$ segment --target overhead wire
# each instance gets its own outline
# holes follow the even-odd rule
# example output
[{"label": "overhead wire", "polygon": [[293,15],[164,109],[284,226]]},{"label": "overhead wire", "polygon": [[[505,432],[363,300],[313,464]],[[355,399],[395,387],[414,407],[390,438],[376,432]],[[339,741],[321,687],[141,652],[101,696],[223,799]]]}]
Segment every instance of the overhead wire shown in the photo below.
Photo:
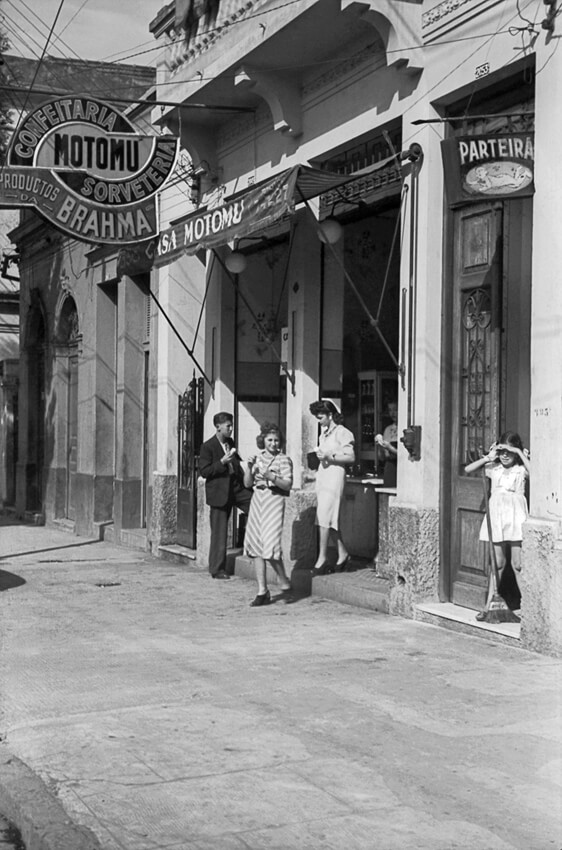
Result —
[{"label": "overhead wire", "polygon": [[[60,34],[53,34],[52,46],[64,55],[64,52],[62,48],[55,44],[59,40],[67,52],[73,53],[76,58],[80,58],[77,52],[62,39]],[[18,11],[22,18],[27,22],[44,37],[44,34],[31,19],[18,9],[18,8],[13,2],[13,0],[3,0]],[[19,0],[22,6],[24,6],[43,27],[47,32],[49,28],[47,23],[23,0]]]},{"label": "overhead wire", "polygon": [[26,34],[27,40],[20,33],[18,26],[6,12],[2,12],[2,25],[9,38],[11,48],[14,45],[12,40],[14,37],[24,45],[22,46],[36,57],[38,57],[41,49],[41,45],[33,36],[28,33]]},{"label": "overhead wire", "polygon": [[62,10],[65,0],[60,0],[59,6],[54,19],[53,23],[51,27],[43,49],[38,61],[37,66],[34,71],[34,74],[30,84],[28,93],[25,99],[18,123],[18,127],[23,119],[23,113],[24,113],[40,69],[42,63],[44,58],[52,35],[58,19]]},{"label": "overhead wire", "polygon": [[[461,37],[457,39],[439,42],[439,44],[443,44],[455,42],[464,41],[476,37],[480,38],[485,37],[492,41],[494,37],[500,34],[507,32],[506,30],[497,30],[495,33],[476,36]],[[152,130],[152,126],[146,118],[142,117],[140,119],[151,132]],[[342,61],[342,57],[336,57],[336,58],[319,63],[317,64],[324,64],[329,61],[330,63]],[[456,68],[460,67],[474,55],[474,51],[460,63]],[[171,208],[173,210],[177,206],[178,206],[183,202],[179,199]],[[404,52],[404,50],[414,49],[418,49],[418,46],[410,48],[405,48],[399,52]],[[432,87],[431,91],[435,89],[439,85],[441,81],[439,81]],[[57,18],[62,6],[65,0],[62,0],[59,9],[57,13]],[[409,105],[409,110],[419,102],[419,100],[413,103],[411,108]],[[176,181],[178,185],[182,182],[181,177]],[[51,28],[51,34],[53,30],[56,23],[56,18],[55,22]],[[308,67],[310,63],[308,63],[300,67]],[[528,3],[524,8],[526,9],[532,3]],[[518,4],[518,13],[521,14],[520,11]],[[184,191],[180,185],[180,191]],[[481,49],[480,45],[476,50]],[[44,56],[45,51],[44,49],[43,54]],[[86,4],[84,3],[81,8]],[[278,8],[284,8],[282,7],[275,7]],[[287,5],[292,5],[290,4],[284,4]],[[274,10],[268,10],[271,11],[276,11]],[[504,63],[507,65],[508,63]]]}]

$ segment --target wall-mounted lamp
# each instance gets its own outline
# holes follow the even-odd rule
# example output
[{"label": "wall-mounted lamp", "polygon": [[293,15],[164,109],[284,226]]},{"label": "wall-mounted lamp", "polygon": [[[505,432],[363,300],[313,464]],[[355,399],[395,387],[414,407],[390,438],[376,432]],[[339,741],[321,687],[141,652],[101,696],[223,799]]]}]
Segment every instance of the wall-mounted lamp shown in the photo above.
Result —
[{"label": "wall-mounted lamp", "polygon": [[225,267],[233,274],[238,274],[243,272],[247,266],[247,260],[245,255],[236,250],[230,253],[225,259]]},{"label": "wall-mounted lamp", "polygon": [[421,426],[410,425],[403,431],[403,435],[400,439],[407,451],[411,460],[415,461],[421,459]]},{"label": "wall-mounted lamp", "polygon": [[342,226],[337,219],[329,217],[320,222],[319,227],[319,238],[321,242],[329,244],[335,244],[341,238],[343,231]]}]

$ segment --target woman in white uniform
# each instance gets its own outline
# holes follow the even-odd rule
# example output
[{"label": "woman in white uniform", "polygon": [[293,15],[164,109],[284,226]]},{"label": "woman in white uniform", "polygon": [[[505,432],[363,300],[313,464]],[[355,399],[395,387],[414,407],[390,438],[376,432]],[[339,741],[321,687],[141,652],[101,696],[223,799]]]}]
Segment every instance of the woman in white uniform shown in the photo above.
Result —
[{"label": "woman in white uniform", "polygon": [[355,463],[354,436],[342,423],[343,418],[335,405],[329,400],[323,399],[310,405],[310,412],[320,424],[321,432],[315,452],[320,462],[316,475],[317,512],[316,521],[319,528],[319,548],[317,560],[312,570],[313,575],[321,575],[334,570],[328,563],[328,544],[331,530],[335,535],[337,544],[338,556],[335,571],[344,571],[350,557],[341,537],[339,526],[339,513],[345,485],[345,466]]}]

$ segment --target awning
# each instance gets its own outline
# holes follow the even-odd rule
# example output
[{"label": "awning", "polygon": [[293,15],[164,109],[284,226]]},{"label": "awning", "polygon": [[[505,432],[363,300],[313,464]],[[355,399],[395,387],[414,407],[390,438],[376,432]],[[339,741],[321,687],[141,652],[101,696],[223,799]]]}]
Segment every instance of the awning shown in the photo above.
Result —
[{"label": "awning", "polygon": [[213,249],[232,241],[255,234],[271,225],[286,215],[294,212],[295,204],[308,200],[379,171],[394,161],[399,171],[401,162],[395,156],[391,156],[352,174],[335,173],[304,165],[297,165],[231,196],[221,206],[200,209],[177,222],[172,226],[161,232],[157,242],[146,243],[122,250],[117,268],[122,273],[129,274],[169,264],[185,254],[194,254],[203,249]]}]

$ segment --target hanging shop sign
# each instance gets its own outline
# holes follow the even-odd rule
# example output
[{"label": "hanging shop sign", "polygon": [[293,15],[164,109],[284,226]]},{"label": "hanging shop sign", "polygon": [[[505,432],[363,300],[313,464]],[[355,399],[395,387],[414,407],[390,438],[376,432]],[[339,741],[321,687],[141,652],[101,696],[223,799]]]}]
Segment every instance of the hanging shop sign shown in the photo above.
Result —
[{"label": "hanging shop sign", "polygon": [[287,213],[292,212],[294,205],[294,191],[299,170],[298,166],[274,177],[213,209],[206,209],[190,216],[180,223],[162,232],[156,246],[154,257],[154,265],[158,267],[169,263],[184,254],[192,254],[202,249],[208,249],[222,245],[232,240],[242,238],[270,225]]},{"label": "hanging shop sign", "polygon": [[17,128],[11,141],[5,165],[0,172],[0,207],[33,207],[58,229],[84,242],[125,245],[156,238],[159,232],[156,197],[175,167],[179,141],[173,136],[145,136],[138,133],[133,123],[109,104],[88,97],[68,97],[47,102],[30,112]]},{"label": "hanging shop sign", "polygon": [[447,198],[450,206],[488,199],[510,199],[519,197],[530,196],[534,193],[534,133],[517,133],[513,134],[479,135],[450,138],[441,142]]}]

